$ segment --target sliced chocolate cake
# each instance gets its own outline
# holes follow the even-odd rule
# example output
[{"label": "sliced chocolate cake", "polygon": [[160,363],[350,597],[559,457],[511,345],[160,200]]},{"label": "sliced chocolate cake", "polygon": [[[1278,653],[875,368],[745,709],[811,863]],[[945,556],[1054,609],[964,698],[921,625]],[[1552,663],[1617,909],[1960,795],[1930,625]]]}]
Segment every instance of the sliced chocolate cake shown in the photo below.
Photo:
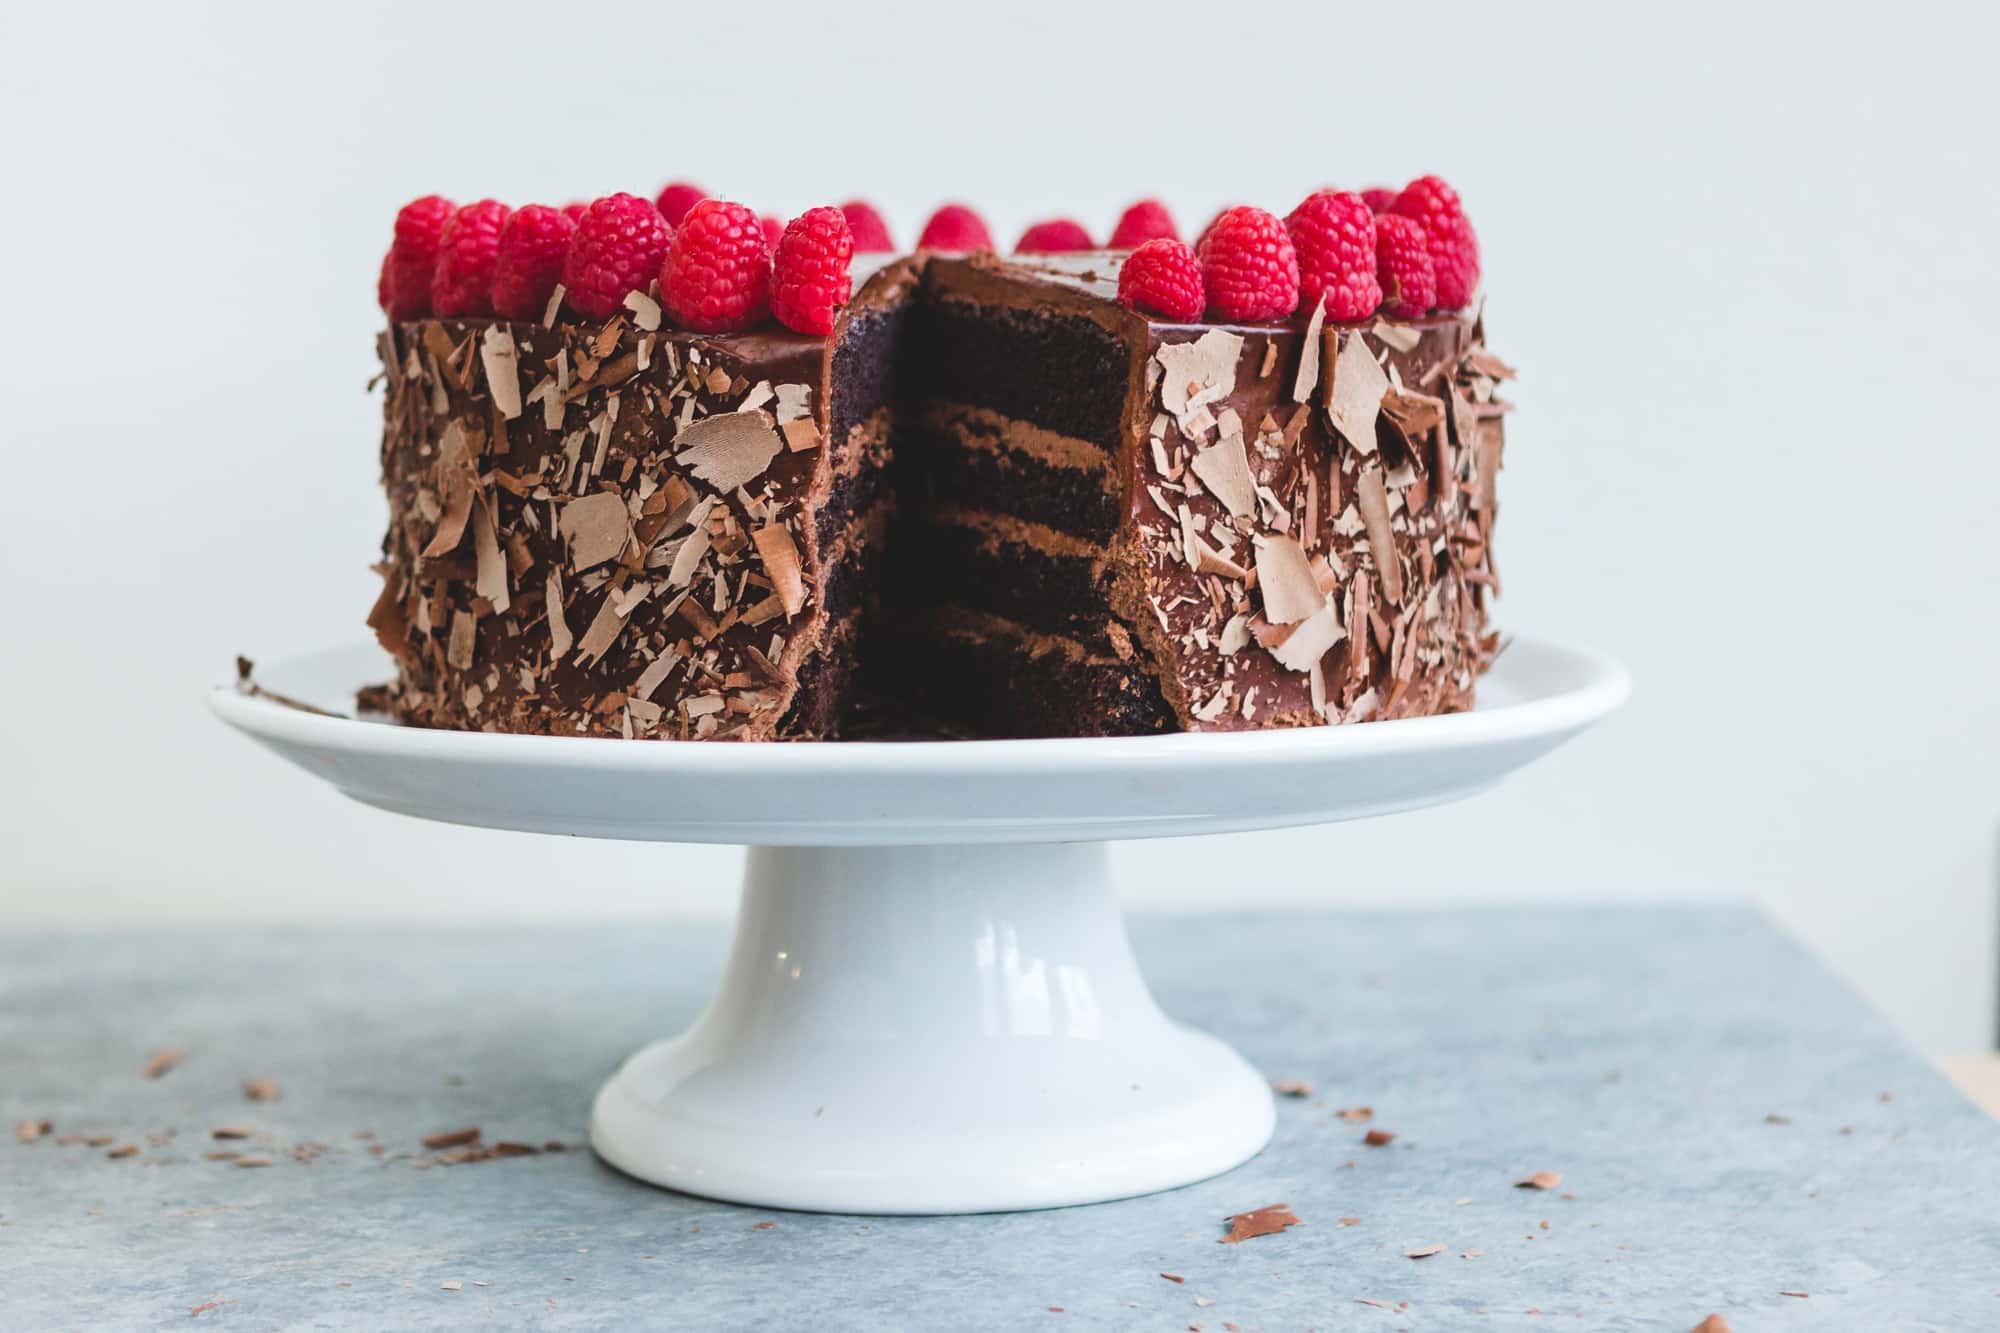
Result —
[{"label": "sliced chocolate cake", "polygon": [[1051,735],[1238,728],[1402,716],[1465,708],[1490,652],[1482,609],[1501,425],[1491,389],[1505,368],[1481,351],[1477,323],[1450,316],[1361,328],[1155,324],[1116,303],[1117,254],[933,260],[913,312],[894,445],[897,494],[883,631],[871,633],[870,677],[981,733]]},{"label": "sliced chocolate cake", "polygon": [[381,341],[387,388],[382,464],[391,512],[373,628],[398,662],[397,680],[363,700],[415,725],[534,733],[690,739],[824,739],[875,732],[988,736],[1118,735],[1353,722],[1464,709],[1495,647],[1485,615],[1503,408],[1493,390],[1511,371],[1484,351],[1477,309],[1332,323],[1326,299],[1291,320],[1180,323],[1119,295],[1124,251],[1059,255],[922,254],[877,268],[816,334],[773,327],[707,335],[671,328],[671,293],[633,290],[609,318],[580,318],[556,289],[542,319],[394,318]]}]

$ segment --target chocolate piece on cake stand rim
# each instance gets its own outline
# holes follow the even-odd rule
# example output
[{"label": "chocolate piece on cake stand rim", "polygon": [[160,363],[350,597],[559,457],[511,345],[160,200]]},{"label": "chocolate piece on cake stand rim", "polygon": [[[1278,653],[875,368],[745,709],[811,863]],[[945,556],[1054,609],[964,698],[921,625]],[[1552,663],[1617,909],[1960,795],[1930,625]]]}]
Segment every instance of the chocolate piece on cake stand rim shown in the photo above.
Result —
[{"label": "chocolate piece on cake stand rim", "polygon": [[[1505,376],[1473,311],[1358,323],[1182,324],[1147,318],[1117,302],[1118,254],[918,255],[862,273],[831,334],[675,332],[645,292],[605,320],[399,319],[381,341],[387,389],[381,461],[391,509],[371,645],[267,667],[211,696],[224,720],[361,802],[435,821],[581,836],[750,846],[737,934],[713,1002],[689,1031],[633,1055],[596,1096],[591,1135],[600,1155],[641,1180],[742,1203],[841,1212],[927,1213],[1051,1207],[1141,1194],[1210,1177],[1255,1155],[1274,1125],[1268,1081],[1218,1038],[1177,1025],[1152,999],[1128,946],[1108,867],[1110,841],[1290,827],[1393,813],[1477,794],[1618,706],[1629,688],[1622,669],[1592,652],[1519,636],[1502,648],[1488,618]],[[361,696],[403,725],[344,715]],[[858,739],[883,732],[975,739]]]}]

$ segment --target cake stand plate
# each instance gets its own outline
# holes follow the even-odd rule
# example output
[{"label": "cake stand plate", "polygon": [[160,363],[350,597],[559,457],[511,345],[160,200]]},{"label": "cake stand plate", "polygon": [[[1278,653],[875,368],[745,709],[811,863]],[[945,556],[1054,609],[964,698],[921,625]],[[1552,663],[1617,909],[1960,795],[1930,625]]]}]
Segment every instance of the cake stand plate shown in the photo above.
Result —
[{"label": "cake stand plate", "polygon": [[[634,1054],[596,1096],[592,1142],[604,1159],[637,1178],[697,1194],[761,1206],[862,1213],[941,1213],[1036,1208],[1107,1200],[1195,1182],[1255,1156],[1274,1127],[1268,1083],[1222,1041],[1172,1022],[1156,1005],[1134,963],[1110,880],[1107,841],[1276,828],[1380,815],[1454,800],[1485,789],[1618,707],[1630,689],[1622,668],[1590,651],[1520,636],[1481,683],[1473,713],[1324,729],[1103,739],[753,744],[559,738],[434,731],[311,712],[270,697],[217,686],[210,701],[223,720],[359,801],[403,814],[466,825],[622,839],[743,844],[751,847],[734,944],[715,998],[689,1031]],[[258,669],[259,684],[289,700],[341,713],[360,685],[388,675],[387,658],[360,644]]]}]

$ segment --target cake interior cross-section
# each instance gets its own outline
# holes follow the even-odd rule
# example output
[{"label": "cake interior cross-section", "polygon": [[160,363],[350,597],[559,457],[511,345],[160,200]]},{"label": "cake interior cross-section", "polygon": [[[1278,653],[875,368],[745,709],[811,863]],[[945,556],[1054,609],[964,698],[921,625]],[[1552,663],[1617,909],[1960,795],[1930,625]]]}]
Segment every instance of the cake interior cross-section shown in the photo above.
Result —
[{"label": "cake interior cross-section", "polygon": [[1248,207],[1226,210],[1188,247],[1153,200],[1129,212],[1106,249],[1068,220],[1036,224],[1009,257],[948,209],[905,256],[865,204],[813,210],[786,226],[713,198],[681,204],[678,218],[627,194],[564,210],[421,200],[405,208],[382,273],[384,422],[380,461],[390,512],[371,624],[397,670],[359,702],[414,726],[575,736],[726,740],[1130,735],[1353,723],[1464,710],[1499,643],[1489,621],[1506,365],[1484,349],[1475,241],[1450,188],[1428,176],[1399,192],[1321,192],[1284,219]]}]

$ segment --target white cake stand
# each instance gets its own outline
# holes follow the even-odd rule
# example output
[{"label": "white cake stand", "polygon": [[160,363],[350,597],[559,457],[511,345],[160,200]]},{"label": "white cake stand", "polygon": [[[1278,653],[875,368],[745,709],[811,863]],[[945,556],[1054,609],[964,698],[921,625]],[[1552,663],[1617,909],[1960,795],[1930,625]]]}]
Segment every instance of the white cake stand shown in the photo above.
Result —
[{"label": "white cake stand", "polygon": [[[535,737],[432,731],[312,713],[222,685],[210,697],[222,719],[361,802],[421,818],[487,827],[622,839],[743,844],[752,847],[734,944],[717,995],[689,1031],[634,1054],[597,1095],[591,1131],[597,1152],[631,1176],[692,1193],[762,1206],[863,1213],[942,1213],[1036,1208],[1106,1200],[1196,1182],[1255,1156],[1274,1127],[1268,1083],[1224,1043],[1164,1016],[1137,971],[1110,882],[1107,841],[1276,828],[1382,815],[1479,793],[1620,705],[1630,686],[1622,668],[1595,653],[1517,637],[1483,683],[1472,714],[1300,731],[1081,740],[750,745]],[[344,712],[359,684],[387,677],[387,659],[367,645],[260,668],[259,683],[294,700]]]}]

